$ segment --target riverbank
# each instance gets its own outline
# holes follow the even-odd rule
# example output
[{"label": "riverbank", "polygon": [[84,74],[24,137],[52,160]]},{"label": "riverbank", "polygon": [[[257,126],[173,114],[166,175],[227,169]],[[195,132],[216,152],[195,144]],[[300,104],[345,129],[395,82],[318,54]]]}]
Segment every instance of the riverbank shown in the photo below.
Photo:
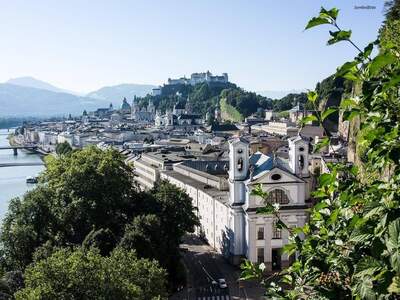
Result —
[{"label": "riverbank", "polygon": [[[14,156],[12,150],[0,150],[0,164],[8,165],[13,164],[16,166],[0,167],[0,223],[7,211],[9,202],[13,198],[23,196],[28,191],[34,188],[35,184],[26,184],[26,177],[33,177],[45,170],[45,167],[42,163],[43,156],[28,151],[18,150],[18,155]],[[0,129],[0,146],[7,147],[5,146],[15,145],[14,137],[9,135],[14,130]]]},{"label": "riverbank", "polygon": [[[18,137],[14,135],[16,134],[11,133],[7,136],[6,140],[7,139],[10,146],[14,146],[19,147],[17,146],[22,146],[25,144],[21,141],[18,141]],[[27,150],[23,149],[19,151],[25,151],[26,153],[33,154],[38,154],[42,161],[44,161],[44,157],[51,154],[52,153],[48,153],[38,147],[36,150]]]}]

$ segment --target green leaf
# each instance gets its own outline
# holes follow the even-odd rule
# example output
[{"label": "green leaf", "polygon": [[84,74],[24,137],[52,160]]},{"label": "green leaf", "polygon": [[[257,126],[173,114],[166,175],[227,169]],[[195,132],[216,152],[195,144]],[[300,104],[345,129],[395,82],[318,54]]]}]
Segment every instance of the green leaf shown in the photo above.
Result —
[{"label": "green leaf", "polygon": [[393,63],[396,61],[396,57],[393,54],[389,53],[385,53],[377,56],[373,59],[369,65],[369,69],[371,76],[374,76],[378,74],[384,67]]},{"label": "green leaf", "polygon": [[315,211],[318,211],[329,206],[328,205],[325,201],[321,202],[320,202],[316,204],[313,208]]},{"label": "green leaf", "polygon": [[314,150],[314,152],[317,152],[322,148],[329,145],[330,139],[329,141],[329,137],[326,137],[322,139],[315,145]]},{"label": "green leaf", "polygon": [[400,219],[396,219],[396,220],[390,223],[388,227],[388,231],[387,246],[389,250],[390,251],[391,251],[395,249],[399,249],[400,247]]},{"label": "green leaf", "polygon": [[338,109],[334,107],[329,107],[328,109],[323,112],[321,116],[321,120],[323,121],[330,115],[336,112],[337,112]]},{"label": "green leaf", "polygon": [[324,24],[331,24],[332,22],[328,18],[320,17],[314,17],[308,22],[305,28],[305,30],[310,29],[310,28]]},{"label": "green leaf", "polygon": [[334,20],[336,20],[339,12],[339,9],[335,8],[333,8],[329,10],[327,10],[323,7],[321,7],[320,13],[320,17],[329,17]]},{"label": "green leaf", "polygon": [[360,278],[362,278],[366,276],[372,276],[376,273],[380,271],[382,267],[382,264],[377,260],[370,256],[366,256],[366,257],[361,258],[359,262],[356,264],[355,268],[355,272],[354,276]]},{"label": "green leaf", "polygon": [[342,109],[346,109],[358,107],[358,103],[353,99],[352,99],[346,98],[348,99],[343,99],[340,104],[340,108]]},{"label": "green leaf", "polygon": [[307,97],[309,101],[313,103],[314,102],[315,102],[318,97],[318,95],[316,91],[310,91],[307,93]]},{"label": "green leaf", "polygon": [[357,243],[364,242],[364,243],[368,240],[372,238],[374,236],[371,234],[352,234],[349,240],[349,241]]},{"label": "green leaf", "polygon": [[388,89],[393,87],[397,87],[397,86],[400,82],[400,74],[396,74],[398,75],[393,76],[390,80],[389,82],[384,84],[383,91],[387,91]]},{"label": "green leaf", "polygon": [[333,181],[334,183],[335,177],[334,179],[332,174],[322,174],[319,178],[319,182],[320,186],[325,186],[330,185]]},{"label": "green leaf", "polygon": [[374,43],[371,43],[367,45],[364,49],[364,50],[362,54],[364,58],[365,58],[369,57],[372,52],[374,45]]},{"label": "green leaf", "polygon": [[267,203],[265,207],[263,207],[257,208],[256,213],[259,214],[267,214],[269,215],[274,213],[275,211],[275,209],[273,205],[268,203]]},{"label": "green leaf", "polygon": [[342,75],[341,77],[347,79],[351,81],[357,81],[361,79],[358,76],[358,69],[357,71],[356,67],[352,67],[354,68],[350,71]]},{"label": "green leaf", "polygon": [[351,30],[347,31],[343,30],[338,30],[340,31],[334,31],[336,32],[330,31],[330,35],[333,37],[326,43],[329,45],[331,45],[344,40],[349,40],[351,36]]},{"label": "green leaf", "polygon": [[318,118],[314,115],[309,115],[301,119],[300,124],[302,124],[303,125],[313,121],[318,121]]},{"label": "green leaf", "polygon": [[263,199],[265,199],[268,195],[268,193],[264,191],[263,192],[262,186],[263,185],[259,184],[251,191],[251,195],[256,196],[258,196],[262,198]]},{"label": "green leaf", "polygon": [[288,227],[281,219],[277,219],[275,223],[276,228],[281,229],[288,229]]},{"label": "green leaf", "polygon": [[357,295],[361,298],[357,298],[360,299],[375,300],[376,298],[375,292],[373,290],[373,283],[371,278],[364,278],[364,280],[359,280],[355,288],[356,290],[356,295]]},{"label": "green leaf", "polygon": [[350,61],[352,62],[347,62],[341,66],[341,67],[337,69],[337,71],[335,75],[337,77],[341,77],[345,74],[350,73],[348,72],[353,72],[355,69],[357,72],[357,68],[355,68],[358,64],[358,62],[356,61]]},{"label": "green leaf", "polygon": [[396,276],[392,278],[392,282],[388,288],[388,292],[391,293],[396,294],[400,294],[400,276]]},{"label": "green leaf", "polygon": [[359,115],[360,115],[360,111],[357,109],[353,109],[350,111],[345,111],[343,114],[343,120],[346,121],[350,121]]}]

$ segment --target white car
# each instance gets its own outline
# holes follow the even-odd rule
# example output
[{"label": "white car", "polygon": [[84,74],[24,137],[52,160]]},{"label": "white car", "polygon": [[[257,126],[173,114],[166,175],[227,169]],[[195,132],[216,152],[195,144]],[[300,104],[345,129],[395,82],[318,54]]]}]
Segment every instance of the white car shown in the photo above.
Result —
[{"label": "white car", "polygon": [[227,285],[225,279],[221,279],[223,278],[219,279],[218,280],[218,284],[221,289],[226,289],[227,287]]}]

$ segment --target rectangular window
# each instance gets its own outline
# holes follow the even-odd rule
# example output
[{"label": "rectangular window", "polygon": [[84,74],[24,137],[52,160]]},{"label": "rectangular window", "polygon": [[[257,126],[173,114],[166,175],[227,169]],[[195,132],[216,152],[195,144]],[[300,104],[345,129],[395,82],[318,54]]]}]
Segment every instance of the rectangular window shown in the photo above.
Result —
[{"label": "rectangular window", "polygon": [[273,224],[273,239],[281,239],[282,237],[282,233],[280,228],[277,228],[276,223],[276,219]]},{"label": "rectangular window", "polygon": [[257,239],[260,240],[264,240],[264,227],[259,227],[257,231]]},{"label": "rectangular window", "polygon": [[257,263],[263,263],[264,261],[264,248],[257,248]]}]

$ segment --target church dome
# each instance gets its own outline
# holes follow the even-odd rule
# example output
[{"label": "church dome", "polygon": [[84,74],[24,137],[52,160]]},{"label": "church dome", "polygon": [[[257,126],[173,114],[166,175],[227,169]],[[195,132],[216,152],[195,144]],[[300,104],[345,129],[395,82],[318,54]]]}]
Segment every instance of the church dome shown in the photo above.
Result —
[{"label": "church dome", "polygon": [[121,110],[130,110],[131,108],[130,104],[127,102],[126,97],[125,99],[124,97],[123,102],[121,106]]}]

